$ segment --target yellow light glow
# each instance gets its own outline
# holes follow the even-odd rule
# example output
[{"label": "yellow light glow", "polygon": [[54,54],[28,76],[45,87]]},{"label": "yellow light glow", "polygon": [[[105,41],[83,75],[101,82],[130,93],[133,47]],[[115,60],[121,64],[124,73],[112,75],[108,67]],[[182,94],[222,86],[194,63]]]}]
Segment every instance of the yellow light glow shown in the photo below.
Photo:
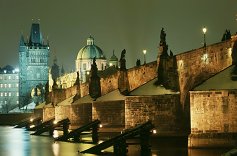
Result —
[{"label": "yellow light glow", "polygon": [[207,28],[205,27],[204,26],[202,30],[204,34],[207,32]]},{"label": "yellow light glow", "polygon": [[102,128],[103,126],[104,125],[100,124],[99,127]]},{"label": "yellow light glow", "polygon": [[53,134],[53,138],[57,138],[59,135],[58,131],[56,130],[54,130]]},{"label": "yellow light glow", "polygon": [[201,58],[202,61],[207,64],[209,63],[208,60],[209,62],[208,55],[209,54],[204,54]]},{"label": "yellow light glow", "polygon": [[109,66],[112,66],[114,64],[110,63],[109,62]]},{"label": "yellow light glow", "polygon": [[146,54],[147,51],[145,50],[143,50],[143,54]]},{"label": "yellow light glow", "polygon": [[35,125],[30,125],[30,129],[31,128],[35,127]]},{"label": "yellow light glow", "polygon": [[178,69],[182,69],[184,64],[183,60],[179,60],[178,63]]},{"label": "yellow light glow", "polygon": [[30,122],[33,122],[35,120],[32,118],[31,117]]},{"label": "yellow light glow", "polygon": [[156,128],[155,130],[154,128],[152,131],[153,134],[156,134],[157,132]]},{"label": "yellow light glow", "polygon": [[99,140],[98,144],[103,143],[103,141],[101,140]]},{"label": "yellow light glow", "polygon": [[57,122],[58,121],[54,120],[53,124],[57,124]]},{"label": "yellow light glow", "polygon": [[232,48],[228,48],[228,56],[231,57],[232,53]]}]

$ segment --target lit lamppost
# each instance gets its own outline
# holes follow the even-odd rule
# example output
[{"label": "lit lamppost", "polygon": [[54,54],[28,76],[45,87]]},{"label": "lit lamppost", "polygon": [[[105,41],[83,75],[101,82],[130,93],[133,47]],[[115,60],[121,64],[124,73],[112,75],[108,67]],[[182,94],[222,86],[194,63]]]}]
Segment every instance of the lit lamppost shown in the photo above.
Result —
[{"label": "lit lamppost", "polygon": [[147,51],[145,50],[143,50],[144,58],[144,64],[146,64],[146,56],[145,56]]},{"label": "lit lamppost", "polygon": [[202,32],[203,30],[204,40],[204,47],[206,47],[206,34],[207,30],[206,27],[203,27]]}]

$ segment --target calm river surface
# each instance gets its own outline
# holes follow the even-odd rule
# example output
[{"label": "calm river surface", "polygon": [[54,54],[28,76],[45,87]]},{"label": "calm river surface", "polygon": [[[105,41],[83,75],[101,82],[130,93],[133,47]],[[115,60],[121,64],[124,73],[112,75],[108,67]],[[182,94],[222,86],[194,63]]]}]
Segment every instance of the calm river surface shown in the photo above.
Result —
[{"label": "calm river surface", "polygon": [[[92,156],[92,154],[81,154],[77,151],[83,151],[95,145],[91,144],[79,143],[59,142],[54,142],[54,139],[47,136],[34,136],[29,134],[32,133],[22,129],[14,129],[13,127],[5,126],[0,126],[0,156],[80,156],[78,155],[85,156]],[[169,145],[169,140],[166,139],[158,141],[152,139],[151,146],[152,144],[152,156],[218,156],[228,151],[228,149],[194,149],[190,150],[185,147],[178,147],[174,144],[180,145],[185,144],[180,140],[172,141],[173,146]],[[139,145],[130,145],[128,148],[128,156],[139,156],[140,154]],[[108,151],[112,151],[112,147],[106,150]]]}]

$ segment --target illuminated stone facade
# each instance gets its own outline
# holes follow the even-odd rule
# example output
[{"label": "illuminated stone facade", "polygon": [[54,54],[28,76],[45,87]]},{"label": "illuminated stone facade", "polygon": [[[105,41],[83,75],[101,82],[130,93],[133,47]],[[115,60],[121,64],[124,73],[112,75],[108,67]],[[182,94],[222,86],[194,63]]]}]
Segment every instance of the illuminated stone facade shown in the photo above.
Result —
[{"label": "illuminated stone facade", "polygon": [[7,113],[11,110],[17,107],[18,107],[19,101],[19,70],[15,69],[14,68],[10,66],[6,66],[5,68],[1,69],[0,70],[0,113]]},{"label": "illuminated stone facade", "polygon": [[105,56],[100,48],[94,44],[94,38],[90,36],[87,40],[87,45],[85,46],[79,51],[75,62],[76,62],[76,72],[78,71],[80,76],[80,80],[83,82],[86,82],[87,80],[87,78],[90,73],[91,66],[93,62],[93,59],[96,58],[96,62],[98,70],[100,71],[106,69],[107,63],[106,57]]},{"label": "illuminated stone facade", "polygon": [[[49,67],[48,63],[49,55],[49,45],[44,42],[40,29],[40,25],[37,23],[33,23],[31,29],[31,31],[29,41],[25,41],[23,36],[21,36],[19,48],[19,67],[20,71],[19,80],[19,90],[20,96],[19,94],[20,99],[19,101],[21,106],[28,104],[33,101],[32,100],[32,96],[34,96],[38,98],[34,98],[36,103],[43,102],[44,98],[45,86],[49,79]],[[39,89],[34,89],[37,87]]]}]

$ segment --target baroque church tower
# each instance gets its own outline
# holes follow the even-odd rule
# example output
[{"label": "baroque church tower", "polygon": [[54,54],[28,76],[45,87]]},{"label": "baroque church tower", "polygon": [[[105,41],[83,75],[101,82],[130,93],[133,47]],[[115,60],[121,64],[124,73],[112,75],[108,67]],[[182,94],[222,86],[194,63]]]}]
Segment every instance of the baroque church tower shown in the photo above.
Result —
[{"label": "baroque church tower", "polygon": [[19,81],[19,100],[20,106],[23,106],[30,103],[33,100],[36,104],[44,101],[45,86],[48,81],[49,77],[48,73],[49,71],[49,52],[50,52],[48,43],[44,43],[42,35],[40,31],[40,27],[39,23],[33,23],[31,27],[30,37],[26,42],[24,39],[23,34],[21,37],[19,47],[19,66],[20,70]]}]

